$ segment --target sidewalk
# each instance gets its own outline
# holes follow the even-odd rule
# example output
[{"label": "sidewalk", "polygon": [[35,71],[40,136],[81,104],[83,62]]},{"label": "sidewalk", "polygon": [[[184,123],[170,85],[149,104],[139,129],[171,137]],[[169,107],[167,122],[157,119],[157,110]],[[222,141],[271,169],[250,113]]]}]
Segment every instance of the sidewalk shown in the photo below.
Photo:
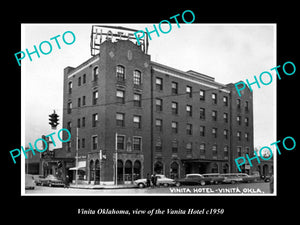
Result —
[{"label": "sidewalk", "polygon": [[110,184],[100,184],[96,185],[92,184],[70,184],[70,188],[85,189],[124,189],[133,188],[137,188],[137,186],[133,184],[122,184],[118,185]]}]

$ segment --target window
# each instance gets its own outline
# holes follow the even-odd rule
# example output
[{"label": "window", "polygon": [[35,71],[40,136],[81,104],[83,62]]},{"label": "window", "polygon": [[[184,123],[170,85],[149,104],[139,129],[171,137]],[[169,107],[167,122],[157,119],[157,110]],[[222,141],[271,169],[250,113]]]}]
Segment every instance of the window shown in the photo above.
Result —
[{"label": "window", "polygon": [[205,126],[200,126],[200,136],[204,137],[205,135]]},{"label": "window", "polygon": [[134,85],[141,85],[141,72],[137,70],[134,70],[133,73],[133,79]]},{"label": "window", "polygon": [[81,121],[79,117],[77,120],[77,127],[80,128]]},{"label": "window", "polygon": [[93,93],[92,100],[93,105],[96,105],[97,104],[98,96],[98,91],[94,91]]},{"label": "window", "polygon": [[204,90],[200,90],[200,100],[203,101],[205,100],[205,91]]},{"label": "window", "polygon": [[81,77],[78,77],[78,86],[81,86]]},{"label": "window", "polygon": [[178,122],[176,122],[172,121],[171,128],[172,126],[172,133],[178,133]]},{"label": "window", "polygon": [[249,137],[248,133],[245,133],[245,140],[248,141],[249,141]]},{"label": "window", "polygon": [[224,138],[227,139],[228,139],[228,130],[226,129],[224,129]]},{"label": "window", "polygon": [[156,141],[155,148],[157,152],[161,152],[162,150],[162,143],[161,138],[158,138]]},{"label": "window", "polygon": [[186,110],[187,116],[190,116],[191,118],[192,114],[192,106],[190,105],[186,105]]},{"label": "window", "polygon": [[125,125],[125,120],[124,122],[125,116],[125,114],[123,113],[116,113],[116,125],[120,127],[124,127]]},{"label": "window", "polygon": [[237,137],[240,142],[241,139],[241,132],[239,130],[237,133]]},{"label": "window", "polygon": [[248,126],[249,126],[249,118],[247,117],[245,117],[245,125]]},{"label": "window", "polygon": [[82,138],[82,143],[81,141],[82,147],[83,148],[85,148],[85,138]]},{"label": "window", "polygon": [[173,140],[172,143],[172,153],[177,153],[178,151],[178,141],[177,140]]},{"label": "window", "polygon": [[142,138],[140,137],[133,137],[133,150],[137,151],[141,151],[142,149]]},{"label": "window", "polygon": [[123,135],[118,135],[117,138],[117,150],[124,150],[125,148],[125,136]]},{"label": "window", "polygon": [[97,150],[98,146],[98,137],[96,136],[92,136],[92,150]]},{"label": "window", "polygon": [[82,106],[85,106],[86,104],[86,96],[83,96],[82,99]]},{"label": "window", "polygon": [[172,82],[171,86],[172,84],[172,94],[178,94],[178,83],[176,82]]},{"label": "window", "polygon": [[78,105],[77,103],[78,107],[81,107],[81,98],[78,98],[78,103],[77,101]]},{"label": "window", "polygon": [[212,93],[212,98],[213,104],[217,104],[217,94],[216,93]]},{"label": "window", "polygon": [[135,115],[134,117],[133,115],[133,123],[135,128],[141,128],[141,116],[139,116]]},{"label": "window", "polygon": [[116,93],[117,103],[119,103],[124,104],[125,102],[125,91],[121,90],[117,90]]},{"label": "window", "polygon": [[67,152],[71,152],[71,142],[69,142],[71,141],[67,142]]},{"label": "window", "polygon": [[158,131],[162,131],[162,120],[160,119],[156,119],[156,123],[155,121],[156,126],[156,130]]},{"label": "window", "polygon": [[85,127],[85,117],[82,117],[82,127]]},{"label": "window", "polygon": [[97,81],[98,80],[99,68],[100,67],[95,67],[93,70],[93,81]]},{"label": "window", "polygon": [[213,109],[212,114],[212,121],[217,121],[217,111],[214,111]]},{"label": "window", "polygon": [[156,77],[156,90],[163,90],[163,79],[162,78]]},{"label": "window", "polygon": [[98,114],[96,113],[97,114],[93,114],[92,117],[92,127],[96,127],[97,125],[98,118]]},{"label": "window", "polygon": [[200,108],[200,119],[204,120],[205,118],[205,109],[204,108]]},{"label": "window", "polygon": [[83,84],[87,83],[86,82],[86,74],[83,74]]},{"label": "window", "polygon": [[156,98],[156,111],[162,111],[162,99]]},{"label": "window", "polygon": [[67,107],[67,113],[70,114],[72,110],[72,102],[68,102]]},{"label": "window", "polygon": [[80,139],[77,140],[77,146],[79,150],[80,147]]},{"label": "window", "polygon": [[72,122],[68,122],[67,124],[67,128],[71,133]]},{"label": "window", "polygon": [[228,147],[226,144],[224,147],[224,158],[227,159],[228,159],[228,154],[229,156],[228,151]]},{"label": "window", "polygon": [[192,153],[192,143],[190,142],[186,144],[186,151],[187,155],[191,155]]},{"label": "window", "polygon": [[141,94],[137,94],[135,93],[133,97],[133,105],[136,107],[141,107]]},{"label": "window", "polygon": [[241,100],[239,99],[236,100],[237,106],[237,108],[240,109],[241,107]]},{"label": "window", "polygon": [[228,123],[228,113],[224,113],[223,116],[225,124],[226,123]]},{"label": "window", "polygon": [[125,67],[124,67],[120,65],[119,64],[116,68],[116,75],[117,81],[119,81],[124,82],[125,80]]},{"label": "window", "polygon": [[213,145],[212,148],[212,153],[213,157],[216,157],[217,155],[217,145]]},{"label": "window", "polygon": [[237,121],[238,125],[241,125],[241,116],[237,116]]},{"label": "window", "polygon": [[201,143],[199,149],[200,149],[200,153],[201,155],[205,155],[205,144],[203,143]]},{"label": "window", "polygon": [[177,115],[178,113],[178,103],[176,102],[172,102],[172,106],[171,104],[172,109],[172,113],[173,115]]},{"label": "window", "polygon": [[212,135],[215,139],[217,136],[217,128],[212,128]]},{"label": "window", "polygon": [[192,124],[189,124],[189,122],[186,126],[186,134],[191,135],[192,135]]},{"label": "window", "polygon": [[68,93],[71,94],[72,92],[72,84],[71,80],[68,84]]},{"label": "window", "polygon": [[237,149],[237,155],[240,156],[241,156],[241,153],[242,147],[238,146]]},{"label": "window", "polygon": [[190,86],[186,86],[186,92],[187,96],[191,98],[192,96],[192,87]]},{"label": "window", "polygon": [[228,97],[227,96],[223,96],[223,100],[224,106],[228,106]]},{"label": "window", "polygon": [[249,102],[247,101],[245,101],[245,111],[248,112],[249,110]]}]

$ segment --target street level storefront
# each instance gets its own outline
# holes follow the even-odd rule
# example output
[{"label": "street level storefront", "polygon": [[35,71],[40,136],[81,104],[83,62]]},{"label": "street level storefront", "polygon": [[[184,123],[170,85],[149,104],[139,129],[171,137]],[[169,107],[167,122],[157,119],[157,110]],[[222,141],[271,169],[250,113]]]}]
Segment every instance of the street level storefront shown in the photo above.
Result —
[{"label": "street level storefront", "polygon": [[229,169],[229,164],[227,160],[213,160],[195,159],[182,159],[183,167],[184,165],[185,174],[194,173],[198,173],[202,174],[209,173],[226,173],[230,172]]},{"label": "street level storefront", "polygon": [[[129,152],[122,152],[117,154],[117,160],[116,159],[116,154],[113,155],[113,163],[109,162],[105,154],[101,154],[100,152],[89,152],[88,157],[86,171],[88,171],[87,178],[89,184],[98,184],[105,181],[105,175],[108,171],[104,169],[108,164],[113,164],[113,166],[110,170],[114,177],[116,176],[115,173],[117,173],[117,178],[118,184],[131,183],[135,180],[142,177],[143,169],[144,159],[143,155],[139,153]],[[117,162],[117,170],[115,166],[116,160]]]}]

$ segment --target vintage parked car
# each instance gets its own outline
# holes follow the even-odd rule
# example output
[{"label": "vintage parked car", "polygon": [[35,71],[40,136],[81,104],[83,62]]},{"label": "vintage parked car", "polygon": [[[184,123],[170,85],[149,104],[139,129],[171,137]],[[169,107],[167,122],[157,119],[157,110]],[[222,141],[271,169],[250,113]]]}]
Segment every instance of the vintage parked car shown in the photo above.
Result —
[{"label": "vintage parked car", "polygon": [[41,178],[40,181],[42,186],[50,186],[48,187],[57,186],[63,186],[65,185],[63,181],[63,180],[60,179],[53,175],[49,175],[44,178]]},{"label": "vintage parked car", "polygon": [[176,182],[175,184],[178,188],[181,185],[199,185],[203,186],[208,183],[210,183],[211,178],[204,177],[203,175],[199,174],[186,174],[186,177],[181,179],[176,179],[175,182]]},{"label": "vintage parked car", "polygon": [[212,184],[218,184],[223,182],[224,178],[223,176],[222,176],[218,173],[210,173],[208,174],[202,174],[205,178],[209,178],[210,180],[208,181]]},{"label": "vintage parked car", "polygon": [[[169,186],[175,185],[175,183],[174,179],[167,178],[165,175],[159,174],[157,174],[155,175],[157,179],[157,184],[156,182],[157,186],[158,186],[162,185],[166,187]],[[146,178],[142,178],[144,179],[138,179],[134,181],[134,184],[141,188],[143,188],[147,186],[147,182]]]},{"label": "vintage parked car", "polygon": [[41,185],[41,180],[45,179],[45,176],[41,175],[33,175],[34,179],[36,185],[39,186]]},{"label": "vintage parked car", "polygon": [[220,176],[224,177],[223,183],[229,183],[233,184],[238,182],[242,182],[243,181],[242,177],[239,177],[239,173],[228,173],[226,174],[220,174]]},{"label": "vintage parked car", "polygon": [[237,175],[242,178],[242,182],[246,182],[247,183],[251,182],[255,182],[257,181],[259,177],[254,175],[251,175],[251,176],[245,173],[241,173]]},{"label": "vintage parked car", "polygon": [[35,184],[35,183],[33,175],[27,174],[25,176],[25,189],[34,189],[36,185]]}]

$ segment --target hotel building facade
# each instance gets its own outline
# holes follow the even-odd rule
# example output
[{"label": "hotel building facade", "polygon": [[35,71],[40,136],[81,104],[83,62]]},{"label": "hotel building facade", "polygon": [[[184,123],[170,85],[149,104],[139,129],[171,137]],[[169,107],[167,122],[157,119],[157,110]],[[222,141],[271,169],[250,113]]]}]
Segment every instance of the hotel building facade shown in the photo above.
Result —
[{"label": "hotel building facade", "polygon": [[[219,173],[238,172],[234,159],[247,153],[251,155],[253,151],[253,105],[252,92],[248,89],[244,89],[241,97],[237,94],[234,84],[219,84],[214,78],[191,70],[186,72],[152,61],[149,55],[142,51],[140,47],[128,40],[119,40],[115,42],[108,40],[101,43],[101,51],[77,67],[65,67],[64,72],[63,113],[63,128],[68,128],[72,135],[71,140],[63,145],[61,154],[68,160],[68,164],[63,163],[64,172],[74,179],[74,171],[78,171],[79,179],[96,184],[103,181],[113,181],[117,177],[118,183],[130,182],[135,179],[146,177],[147,173],[160,173],[172,178],[182,177],[188,173]],[[250,173],[250,167],[246,164],[242,171]]]}]

